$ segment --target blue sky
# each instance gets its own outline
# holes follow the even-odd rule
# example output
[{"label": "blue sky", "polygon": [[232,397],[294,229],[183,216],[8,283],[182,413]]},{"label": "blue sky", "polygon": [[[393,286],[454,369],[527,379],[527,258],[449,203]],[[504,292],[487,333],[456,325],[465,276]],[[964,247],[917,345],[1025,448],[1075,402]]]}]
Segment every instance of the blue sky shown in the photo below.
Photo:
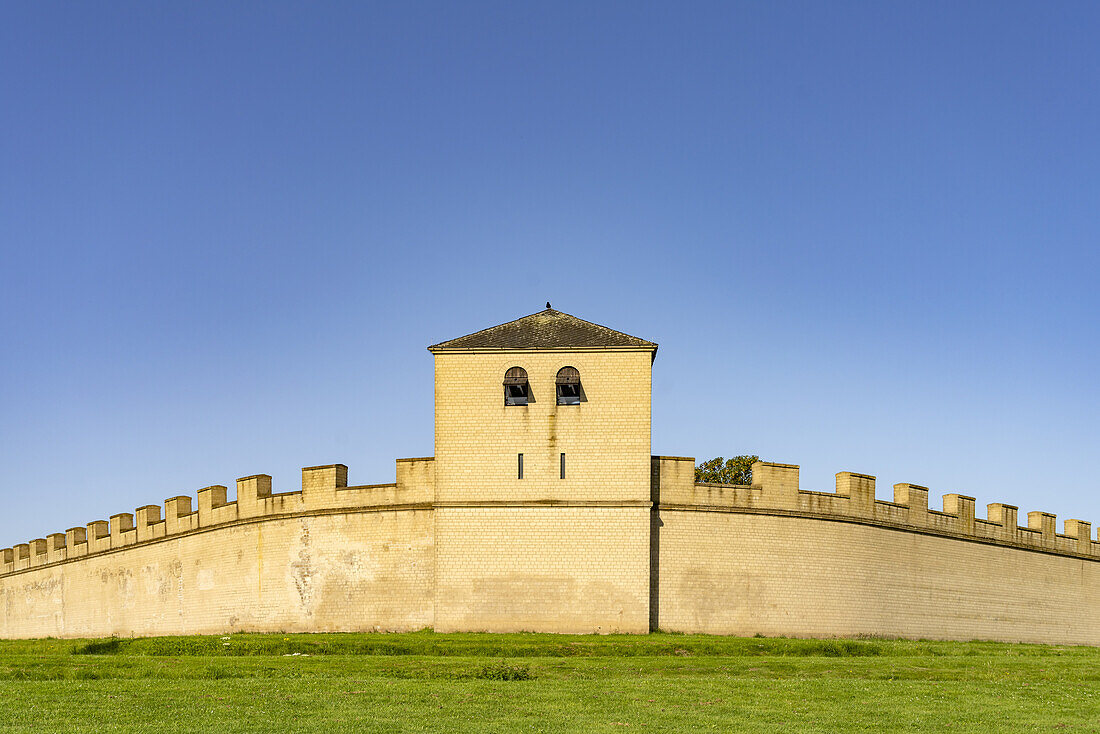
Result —
[{"label": "blue sky", "polygon": [[829,491],[840,469],[878,475],[880,499],[902,480],[953,492],[1100,522],[1100,389],[1097,385],[1100,252],[1100,7],[1091,3],[347,3],[35,3],[0,6],[0,545],[16,543],[249,474],[271,473],[278,492],[299,488],[300,466],[348,463],[351,483],[392,482],[395,458],[432,454],[432,362],[424,346],[539,310],[543,303],[661,344],[654,368],[653,452],[701,457],[748,453],[803,466],[803,488]]}]

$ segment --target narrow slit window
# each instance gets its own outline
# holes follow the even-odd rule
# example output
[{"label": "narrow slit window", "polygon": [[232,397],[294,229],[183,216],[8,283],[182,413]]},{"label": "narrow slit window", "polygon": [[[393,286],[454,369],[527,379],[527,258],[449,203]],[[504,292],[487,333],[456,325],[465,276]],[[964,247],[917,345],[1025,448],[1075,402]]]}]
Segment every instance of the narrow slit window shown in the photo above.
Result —
[{"label": "narrow slit window", "polygon": [[565,480],[566,474],[566,457],[565,453],[560,453],[560,478]]},{"label": "narrow slit window", "polygon": [[517,453],[517,479],[523,479],[524,473],[523,453]]},{"label": "narrow slit window", "polygon": [[559,369],[556,379],[557,405],[579,405],[581,402],[581,384],[579,372],[576,368],[569,366]]},{"label": "narrow slit window", "polygon": [[507,369],[503,382],[504,390],[504,400],[506,406],[525,406],[529,404],[530,391],[527,373],[524,368],[518,366]]}]

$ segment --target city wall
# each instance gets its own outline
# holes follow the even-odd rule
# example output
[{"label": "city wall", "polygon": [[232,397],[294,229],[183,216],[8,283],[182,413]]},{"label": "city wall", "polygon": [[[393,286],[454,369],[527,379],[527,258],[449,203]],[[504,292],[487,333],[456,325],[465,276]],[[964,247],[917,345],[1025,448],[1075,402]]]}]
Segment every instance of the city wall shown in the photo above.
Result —
[{"label": "city wall", "polygon": [[837,473],[835,493],[801,491],[797,466],[760,462],[753,466],[753,486],[695,484],[693,460],[654,456],[653,466],[657,521],[652,541],[656,566],[653,626],[683,632],[821,637],[864,635],[913,638],[1100,644],[1100,547],[1087,522],[1066,519],[1063,533],[1056,533],[1055,515],[1029,511],[1026,527],[1019,527],[1016,506],[988,504],[986,519],[975,517],[975,498],[954,494],[944,495],[942,510],[928,508],[928,488],[910,484],[894,485],[894,502],[875,500],[875,477],[848,472]]},{"label": "city wall", "polygon": [[[196,504],[184,496],[129,512],[0,551],[0,637],[71,637],[275,631],[454,630],[593,632],[664,630],[746,635],[867,636],[1100,644],[1100,547],[1088,523],[1068,519],[1058,533],[1053,515],[1033,511],[1019,527],[1017,507],[989,504],[986,519],[975,517],[974,498],[949,493],[940,510],[929,508],[926,487],[896,484],[892,503],[875,499],[874,477],[842,471],[833,493],[800,490],[796,466],[758,462],[752,486],[695,484],[693,460],[653,456],[651,504],[517,501],[435,506],[433,459],[398,460],[395,484],[348,487],[343,465],[304,468],[301,492],[274,493],[265,474],[237,480],[237,500],[229,503],[225,486],[200,489]],[[435,540],[439,534],[466,539],[465,552],[440,554]],[[638,532],[647,513],[649,532]]]},{"label": "city wall", "polygon": [[0,551],[0,638],[226,633],[240,630],[302,632],[323,631],[412,630],[432,625],[434,562],[431,503],[433,463],[429,460],[398,460],[396,484],[347,487],[347,467],[336,465],[303,469],[301,492],[272,493],[270,475],[248,476],[237,481],[237,501],[228,502],[224,485],[200,489],[195,507],[188,496],[167,499],[162,519],[159,506],[149,506]]}]

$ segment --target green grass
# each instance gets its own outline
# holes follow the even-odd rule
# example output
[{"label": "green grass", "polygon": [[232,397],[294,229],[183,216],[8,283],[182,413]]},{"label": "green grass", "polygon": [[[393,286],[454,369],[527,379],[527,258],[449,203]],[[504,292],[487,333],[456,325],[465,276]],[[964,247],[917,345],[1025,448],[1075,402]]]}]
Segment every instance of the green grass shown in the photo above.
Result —
[{"label": "green grass", "polygon": [[674,635],[600,636],[437,634],[428,631],[406,634],[236,635],[229,637],[177,637],[133,639],[0,641],[0,729],[4,732],[302,732],[511,732],[734,731],[757,732],[1100,732],[1100,648],[876,640],[805,640]]}]

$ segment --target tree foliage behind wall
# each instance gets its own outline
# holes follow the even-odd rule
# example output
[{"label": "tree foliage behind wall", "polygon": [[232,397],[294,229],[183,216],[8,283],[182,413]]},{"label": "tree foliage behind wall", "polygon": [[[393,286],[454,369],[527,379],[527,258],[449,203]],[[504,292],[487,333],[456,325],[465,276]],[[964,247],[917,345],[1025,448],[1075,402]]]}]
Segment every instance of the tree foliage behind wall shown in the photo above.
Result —
[{"label": "tree foliage behind wall", "polygon": [[760,458],[754,455],[743,455],[725,459],[719,456],[697,464],[695,468],[695,482],[727,484],[747,485],[752,483],[752,464]]}]

